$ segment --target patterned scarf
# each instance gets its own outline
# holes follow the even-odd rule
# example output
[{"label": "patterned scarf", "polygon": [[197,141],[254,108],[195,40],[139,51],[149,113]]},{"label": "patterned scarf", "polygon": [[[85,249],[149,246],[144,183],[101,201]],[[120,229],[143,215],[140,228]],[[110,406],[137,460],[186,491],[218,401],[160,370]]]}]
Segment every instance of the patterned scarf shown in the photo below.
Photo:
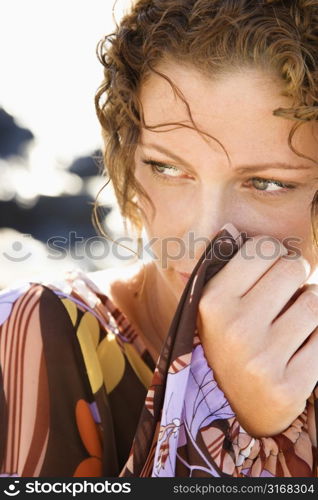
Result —
[{"label": "patterned scarf", "polygon": [[284,432],[270,437],[254,438],[243,429],[225,396],[213,376],[213,371],[206,360],[196,325],[198,306],[203,287],[235,254],[247,238],[243,233],[239,233],[231,224],[227,224],[210,243],[197,263],[183,292],[160,354],[140,417],[128,459],[119,477],[228,477],[274,477],[317,477],[317,449],[312,446],[307,427],[318,429],[318,383],[311,395],[302,414],[298,416]]}]

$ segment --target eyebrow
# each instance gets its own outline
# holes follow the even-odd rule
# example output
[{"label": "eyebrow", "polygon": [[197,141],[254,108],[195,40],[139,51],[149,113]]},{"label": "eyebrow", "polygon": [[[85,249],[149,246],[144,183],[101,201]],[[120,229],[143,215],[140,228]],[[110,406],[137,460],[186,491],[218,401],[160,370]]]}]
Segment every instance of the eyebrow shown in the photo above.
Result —
[{"label": "eyebrow", "polygon": [[[247,165],[249,164],[240,165],[234,169],[240,174],[249,172],[249,173],[258,171],[263,170],[274,169],[297,170],[305,170],[312,169],[312,166],[304,165],[292,165],[284,162],[280,162],[270,163],[267,162],[256,165],[255,164]],[[168,156],[178,162],[188,166],[189,168],[193,168],[190,164],[175,153],[165,148],[164,146],[156,144],[141,144],[142,147],[154,149]]]}]

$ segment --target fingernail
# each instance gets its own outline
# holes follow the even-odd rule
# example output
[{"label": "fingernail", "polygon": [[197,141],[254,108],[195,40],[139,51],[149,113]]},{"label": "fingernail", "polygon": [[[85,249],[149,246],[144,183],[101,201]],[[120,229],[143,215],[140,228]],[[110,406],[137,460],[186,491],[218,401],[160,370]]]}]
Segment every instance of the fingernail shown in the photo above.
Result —
[{"label": "fingernail", "polygon": [[221,231],[224,230],[226,230],[232,237],[235,240],[239,247],[241,246],[242,242],[242,237],[240,233],[232,223],[226,223],[223,227],[222,225]]}]

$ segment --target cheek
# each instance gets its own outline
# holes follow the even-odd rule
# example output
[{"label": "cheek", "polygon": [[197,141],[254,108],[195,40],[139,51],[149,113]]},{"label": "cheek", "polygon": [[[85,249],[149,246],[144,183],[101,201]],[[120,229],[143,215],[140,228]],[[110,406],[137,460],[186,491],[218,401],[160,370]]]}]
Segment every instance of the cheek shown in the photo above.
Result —
[{"label": "cheek", "polygon": [[186,228],[187,226],[184,219],[171,206],[163,205],[155,204],[156,210],[156,214],[152,221],[148,223],[145,223],[145,227],[149,241],[151,241],[151,250],[158,260],[162,268],[166,269],[170,267],[175,267],[176,263],[180,262],[186,256],[186,245],[182,236],[186,233]]},{"label": "cheek", "polygon": [[150,251],[160,264],[161,269],[167,269],[173,267],[181,267],[177,264],[186,256],[186,247],[184,239],[189,223],[187,219],[188,214],[192,212],[187,203],[186,207],[178,189],[162,187],[154,181],[148,181],[144,178],[141,183],[146,192],[154,204],[155,210],[155,216],[151,218],[152,211],[148,202],[141,197],[138,201],[138,205],[142,207],[148,218],[146,221],[143,217],[143,222],[147,235],[148,243],[148,247]]},{"label": "cheek", "polygon": [[[293,251],[299,253],[308,260],[313,270],[317,267],[317,248],[313,243],[310,208],[300,210],[297,210],[282,219],[285,225],[279,238],[289,248]],[[303,205],[308,207],[308,203]]]},{"label": "cheek", "polygon": [[138,199],[138,204],[144,211],[148,219],[143,221],[149,237],[166,238],[181,237],[185,233],[188,222],[186,217],[191,211],[191,206],[189,210],[189,200],[185,202],[184,198],[180,189],[166,186],[161,182],[152,178],[150,172],[142,177],[136,168],[136,177],[151,200],[155,209],[154,216],[150,217],[153,212],[151,206],[147,200],[143,198]]}]

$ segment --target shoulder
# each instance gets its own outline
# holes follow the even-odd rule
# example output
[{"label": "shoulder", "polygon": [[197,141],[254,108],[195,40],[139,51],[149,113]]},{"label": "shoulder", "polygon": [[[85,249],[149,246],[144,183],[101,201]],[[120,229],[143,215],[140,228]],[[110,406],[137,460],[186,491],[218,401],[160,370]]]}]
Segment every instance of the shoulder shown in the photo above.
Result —
[{"label": "shoulder", "polygon": [[71,319],[73,324],[79,313],[91,312],[96,319],[105,326],[105,315],[113,315],[122,323],[124,314],[125,319],[130,317],[131,299],[136,283],[139,283],[140,266],[131,266],[115,267],[93,272],[86,272],[78,268],[68,270],[60,279],[55,280],[43,278],[36,281],[25,281],[13,284],[0,291],[0,328],[5,322],[14,324],[16,330],[17,319],[24,324],[29,324],[29,316],[31,311],[34,318],[37,318],[38,327],[50,317],[53,310],[55,315],[66,320]]},{"label": "shoulder", "polygon": [[140,263],[130,264],[132,265],[113,267],[97,271],[89,272],[87,274],[88,278],[92,280],[95,284],[105,291],[110,290],[113,284],[120,283],[128,285],[136,279],[141,273],[143,268]]},{"label": "shoulder", "polygon": [[6,326],[11,329],[11,324],[15,331],[23,325],[32,329],[41,329],[43,324],[48,322],[48,318],[57,320],[64,319],[64,322],[70,320],[74,324],[74,319],[78,312],[94,311],[101,302],[99,290],[86,278],[85,272],[77,268],[66,271],[66,272],[56,280],[49,278],[44,275],[34,281],[28,280],[13,283],[0,291],[0,326]]},{"label": "shoulder", "polygon": [[44,323],[46,323],[52,319],[59,320],[67,318],[69,311],[63,304],[64,291],[56,286],[44,281],[25,281],[9,285],[0,291],[0,329],[3,335],[5,330],[10,335],[30,331],[41,331]]},{"label": "shoulder", "polygon": [[128,342],[133,343],[141,354],[146,347],[139,324],[138,312],[133,305],[132,297],[136,282],[139,278],[136,266],[129,269],[113,268],[91,273],[78,268],[65,272],[61,279],[55,281],[51,279],[42,279],[35,282],[27,281],[6,288],[0,291],[0,336],[7,338],[17,337],[26,338],[30,336],[34,338],[41,338],[49,336],[54,332],[63,332],[70,337],[81,334],[87,337],[87,330],[95,337],[103,337],[111,332],[115,334],[119,333]]},{"label": "shoulder", "polygon": [[114,267],[102,270],[87,273],[88,279],[92,281],[94,285],[116,305],[120,309],[127,309],[129,306],[135,293],[139,290],[142,284],[144,268],[142,264],[136,262],[136,264],[119,267]]},{"label": "shoulder", "polygon": [[14,308],[18,308],[22,303],[26,306],[28,304],[36,304],[39,300],[39,298],[43,290],[43,288],[31,283],[31,282],[26,281],[5,288],[0,291],[0,326],[4,324],[10,317]]}]

